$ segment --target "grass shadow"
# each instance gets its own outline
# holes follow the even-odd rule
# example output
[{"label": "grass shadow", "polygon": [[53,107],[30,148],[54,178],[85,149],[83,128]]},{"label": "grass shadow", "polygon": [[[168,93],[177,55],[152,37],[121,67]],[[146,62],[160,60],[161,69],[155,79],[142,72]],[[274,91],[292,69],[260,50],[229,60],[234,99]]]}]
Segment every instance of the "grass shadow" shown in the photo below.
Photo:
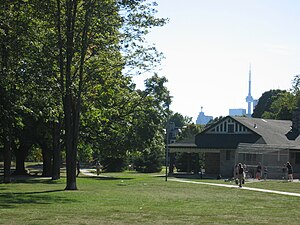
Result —
[{"label": "grass shadow", "polygon": [[84,176],[79,178],[84,179],[89,179],[104,180],[132,180],[136,178],[126,178],[126,177],[124,178],[118,177],[102,176]]},{"label": "grass shadow", "polygon": [[62,192],[65,190],[56,189],[58,190],[35,191],[29,192],[12,192],[0,193],[0,207],[11,208],[15,208],[19,206],[19,205],[30,204],[46,204],[65,203],[76,202],[76,200],[67,198],[62,196],[52,195],[49,193]]},{"label": "grass shadow", "polygon": [[[9,183],[18,184],[22,183],[27,184],[57,184],[64,183],[60,180],[53,180],[50,178],[41,177],[37,176],[20,176],[16,177],[12,177],[11,182]],[[0,184],[4,184],[3,179],[0,182]]]}]

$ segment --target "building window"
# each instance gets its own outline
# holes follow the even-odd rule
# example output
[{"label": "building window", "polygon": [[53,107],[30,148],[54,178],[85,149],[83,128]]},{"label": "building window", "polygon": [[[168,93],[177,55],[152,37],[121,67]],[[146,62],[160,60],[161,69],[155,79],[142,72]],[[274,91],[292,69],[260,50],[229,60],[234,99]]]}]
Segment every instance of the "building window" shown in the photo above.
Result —
[{"label": "building window", "polygon": [[234,124],[228,124],[228,133],[234,133]]},{"label": "building window", "polygon": [[296,164],[300,164],[300,153],[296,152],[298,153],[295,153],[295,162]]}]

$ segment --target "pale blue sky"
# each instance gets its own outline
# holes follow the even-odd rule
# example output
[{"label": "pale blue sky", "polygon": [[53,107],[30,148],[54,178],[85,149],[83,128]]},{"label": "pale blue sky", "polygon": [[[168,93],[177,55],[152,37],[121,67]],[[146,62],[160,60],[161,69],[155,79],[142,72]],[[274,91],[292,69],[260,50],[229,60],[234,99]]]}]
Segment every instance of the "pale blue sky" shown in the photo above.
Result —
[{"label": "pale blue sky", "polygon": [[[158,16],[170,18],[170,22],[162,28],[155,28],[147,38],[149,42],[156,43],[156,47],[163,52],[166,58],[162,63],[162,68],[158,75],[166,76],[169,81],[167,85],[173,97],[172,110],[193,118],[193,122],[195,122],[202,105],[205,115],[215,116],[227,116],[230,108],[248,108],[245,99],[248,93],[248,72],[250,62],[252,66],[252,95],[256,100],[266,91],[277,88],[286,90],[291,88],[292,80],[296,74],[300,74],[300,0],[157,0],[158,6]],[[142,76],[136,79],[137,84],[148,77]]]}]

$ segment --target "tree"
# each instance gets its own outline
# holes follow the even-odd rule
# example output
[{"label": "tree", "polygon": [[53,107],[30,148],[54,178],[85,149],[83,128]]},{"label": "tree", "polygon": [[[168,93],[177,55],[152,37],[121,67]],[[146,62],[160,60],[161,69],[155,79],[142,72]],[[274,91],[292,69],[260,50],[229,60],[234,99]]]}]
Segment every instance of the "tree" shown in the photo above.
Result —
[{"label": "tree", "polygon": [[186,125],[191,123],[192,119],[191,117],[184,116],[179,113],[174,113],[176,114],[171,115],[170,120],[170,122],[174,122],[176,127],[182,128],[182,127],[186,126]]},{"label": "tree", "polygon": [[11,153],[14,139],[14,128],[22,126],[22,121],[17,112],[23,107],[24,93],[26,89],[26,85],[23,85],[22,80],[22,76],[24,71],[25,59],[27,54],[26,49],[29,42],[28,36],[31,32],[29,24],[30,22],[26,15],[30,9],[26,7],[25,3],[21,1],[11,1],[5,0],[1,2],[0,11],[0,87],[0,133],[1,137],[0,141],[3,143],[4,149],[4,182],[10,182]]},{"label": "tree", "polygon": [[[21,153],[27,153],[31,145],[36,143],[22,144],[23,140],[27,136],[22,132],[29,128],[25,117],[30,117],[32,121],[38,122],[39,126],[45,128],[43,136],[39,136],[39,143],[44,149],[45,164],[51,162],[53,156],[53,179],[57,179],[59,175],[59,154],[61,129],[64,129],[64,144],[66,149],[67,175],[66,190],[76,190],[76,160],[79,142],[103,148],[99,143],[104,144],[105,148],[116,155],[122,155],[128,148],[130,141],[124,134],[133,131],[132,127],[125,124],[134,121],[135,106],[139,106],[139,99],[147,99],[145,103],[153,102],[153,100],[135,90],[130,78],[123,75],[124,68],[137,68],[140,72],[149,71],[160,62],[161,54],[153,47],[146,46],[144,37],[152,26],[161,26],[167,21],[153,17],[156,11],[145,0],[116,1],[112,0],[104,1],[94,1],[61,0],[41,1],[34,0],[17,2],[5,1],[1,10],[0,34],[1,42],[1,69],[3,78],[0,85],[1,103],[7,101],[6,104],[1,105],[1,118],[8,123],[1,127],[2,142],[7,150],[11,148],[12,142],[17,150],[27,149]],[[99,138],[94,130],[100,127],[101,141],[87,141],[88,131],[93,131],[93,138]],[[92,102],[95,92],[101,96],[96,103]],[[19,118],[19,112],[25,108],[24,118]],[[111,140],[119,140],[114,147],[109,145]],[[53,132],[52,139],[53,153],[50,144],[51,128]],[[91,120],[82,120],[82,115],[88,115]],[[13,134],[14,130],[19,132],[18,136]],[[86,128],[80,132],[81,125]],[[4,142],[10,136],[8,144]],[[17,159],[22,161],[25,155]],[[14,143],[12,138],[19,138]],[[117,109],[121,102],[122,108]],[[113,147],[121,150],[114,151]],[[17,111],[15,106],[21,110]],[[38,137],[33,133],[34,138]]]},{"label": "tree", "polygon": [[296,106],[296,96],[289,92],[281,92],[277,97],[272,103],[270,107],[270,110],[263,113],[262,117],[265,118],[283,120],[292,120],[293,111],[295,110]]},{"label": "tree", "polygon": [[279,98],[279,97],[281,93],[285,93],[287,91],[283,91],[278,89],[276,90],[271,90],[263,93],[261,97],[259,98],[258,103],[255,108],[253,112],[252,117],[257,118],[263,118],[263,114],[266,113],[265,115],[267,115],[267,111],[269,114],[271,111],[271,106],[274,101]]}]

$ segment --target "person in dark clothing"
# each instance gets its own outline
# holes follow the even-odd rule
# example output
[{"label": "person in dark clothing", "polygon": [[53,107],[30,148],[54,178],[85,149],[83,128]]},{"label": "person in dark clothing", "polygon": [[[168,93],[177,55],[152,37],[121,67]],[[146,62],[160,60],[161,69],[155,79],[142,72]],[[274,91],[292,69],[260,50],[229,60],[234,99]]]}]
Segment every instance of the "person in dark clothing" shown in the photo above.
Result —
[{"label": "person in dark clothing", "polygon": [[260,162],[259,162],[257,167],[256,170],[256,179],[260,180],[261,178],[262,167]]},{"label": "person in dark clothing", "polygon": [[243,182],[245,178],[244,168],[243,167],[241,163],[239,163],[237,169],[238,174],[237,175],[239,186],[240,187],[242,187]]},{"label": "person in dark clothing", "polygon": [[287,162],[286,167],[287,167],[288,177],[288,181],[291,181],[292,183],[293,179],[293,169],[291,164],[289,163],[291,162]]}]

